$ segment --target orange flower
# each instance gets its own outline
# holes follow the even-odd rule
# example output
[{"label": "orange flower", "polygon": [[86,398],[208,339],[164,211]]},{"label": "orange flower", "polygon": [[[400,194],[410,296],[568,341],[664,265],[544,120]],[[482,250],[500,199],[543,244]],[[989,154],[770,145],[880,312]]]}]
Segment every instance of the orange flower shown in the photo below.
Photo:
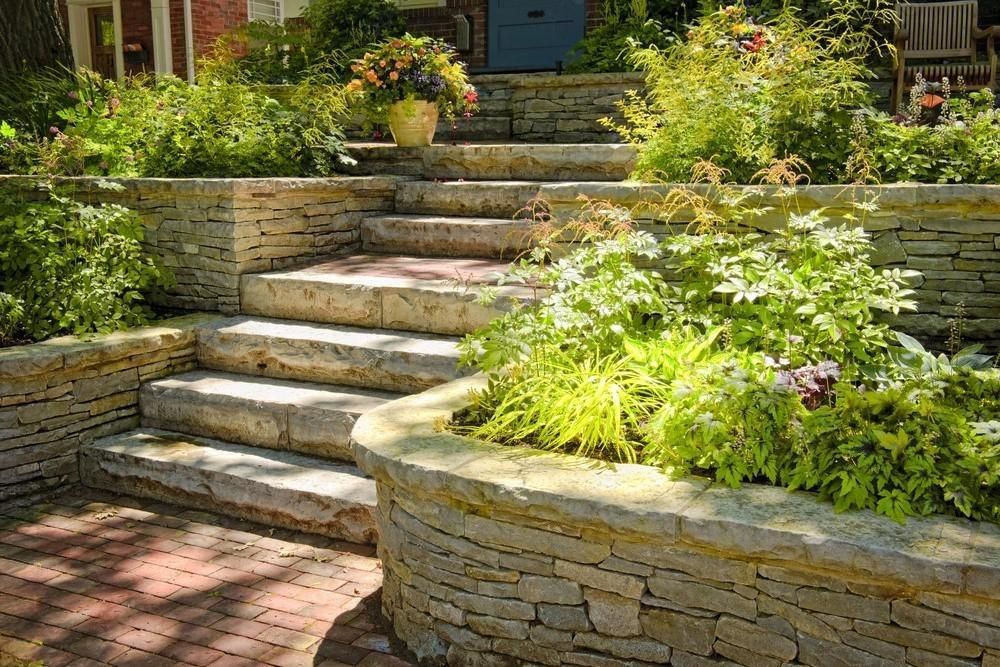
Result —
[{"label": "orange flower", "polygon": [[394,81],[398,80],[400,74],[396,71],[391,71],[388,76],[390,77],[388,78]]},{"label": "orange flower", "polygon": [[367,80],[373,83],[377,81],[378,80],[378,76],[374,70],[370,70],[366,73],[365,77],[366,75]]},{"label": "orange flower", "polygon": [[357,91],[361,89],[363,85],[362,81],[358,79],[353,79],[355,80],[350,81],[348,85],[348,89],[352,91]]},{"label": "orange flower", "polygon": [[379,65],[381,68],[385,68],[387,63],[385,63],[387,62],[383,59],[379,61]]}]

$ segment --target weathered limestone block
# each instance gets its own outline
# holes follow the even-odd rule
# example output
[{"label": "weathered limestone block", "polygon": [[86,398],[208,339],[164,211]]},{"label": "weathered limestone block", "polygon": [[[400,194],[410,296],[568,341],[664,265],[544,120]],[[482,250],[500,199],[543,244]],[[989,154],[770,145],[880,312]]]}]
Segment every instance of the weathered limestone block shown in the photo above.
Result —
[{"label": "weathered limestone block", "polygon": [[596,632],[606,636],[621,637],[630,637],[642,634],[642,627],[639,621],[640,604],[638,600],[595,589],[585,589],[585,597],[587,604],[589,618]]},{"label": "weathered limestone block", "polygon": [[713,619],[692,618],[691,616],[676,612],[654,609],[641,614],[640,619],[643,630],[646,635],[671,647],[704,656],[711,655],[716,631],[717,622]]},{"label": "weathered limestone block", "polygon": [[517,590],[521,599],[533,603],[543,602],[568,605],[582,604],[584,600],[583,591],[579,583],[566,579],[526,575],[519,578]]}]

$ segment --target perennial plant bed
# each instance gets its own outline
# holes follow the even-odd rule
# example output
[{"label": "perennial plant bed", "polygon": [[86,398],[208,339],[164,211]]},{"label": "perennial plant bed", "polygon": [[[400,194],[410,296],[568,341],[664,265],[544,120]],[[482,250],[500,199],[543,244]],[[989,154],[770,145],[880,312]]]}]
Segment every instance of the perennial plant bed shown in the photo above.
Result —
[{"label": "perennial plant bed", "polygon": [[[817,667],[835,659],[851,665],[877,660],[858,636],[878,638],[882,659],[903,665],[913,636],[920,632],[922,652],[993,660],[1000,648],[1000,630],[995,617],[1000,578],[1000,528],[947,517],[917,518],[900,524],[866,511],[835,516],[815,495],[753,484],[735,490],[696,475],[672,479],[651,466],[602,463],[582,457],[501,446],[448,431],[445,424],[459,420],[489,383],[481,376],[458,380],[377,409],[361,417],[352,434],[358,465],[378,481],[380,550],[384,573],[383,610],[400,639],[427,664],[471,664],[484,659],[538,661],[553,665],[611,658],[697,665],[698,657],[793,661]],[[800,631],[782,632],[788,622]]]},{"label": "perennial plant bed", "polygon": [[[514,309],[464,341],[464,360],[485,372],[490,380],[459,427],[473,436],[504,444],[567,452],[613,462],[650,464],[674,475],[705,474],[734,488],[751,481],[816,491],[839,511],[868,508],[902,522],[906,516],[947,513],[995,522],[1000,518],[1000,374],[979,346],[964,346],[957,323],[945,354],[929,353],[917,340],[890,327],[893,315],[918,309],[912,285],[922,278],[918,270],[871,266],[872,245],[860,219],[875,208],[864,201],[835,221],[815,209],[800,213],[789,191],[783,210],[784,221],[764,235],[755,230],[756,199],[716,181],[709,197],[689,189],[669,190],[662,201],[643,204],[669,222],[683,211],[685,222],[661,240],[639,229],[629,209],[592,200],[578,219],[557,227],[542,215],[534,249],[502,282],[530,284],[541,290],[537,302]],[[585,244],[567,254],[560,246],[569,235]]]}]

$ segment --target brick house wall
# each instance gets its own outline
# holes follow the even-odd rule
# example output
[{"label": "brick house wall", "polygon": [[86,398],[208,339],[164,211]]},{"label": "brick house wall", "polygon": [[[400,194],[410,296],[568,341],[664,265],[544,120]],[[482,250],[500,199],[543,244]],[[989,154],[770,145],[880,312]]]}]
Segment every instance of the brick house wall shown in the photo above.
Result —
[{"label": "brick house wall", "polygon": [[[462,59],[472,68],[482,68],[487,66],[488,44],[488,0],[447,0],[447,6],[404,10],[403,13],[407,20],[407,28],[411,33],[429,35],[454,44],[456,37],[455,15],[462,14],[470,18],[472,23],[472,50],[462,54]],[[586,0],[586,30],[600,24],[601,18],[601,0]]]},{"label": "brick house wall", "polygon": [[[192,4],[192,21],[194,37],[194,47],[196,60],[210,52],[216,40],[220,35],[237,26],[247,22],[248,8],[246,0],[194,0]],[[184,31],[183,0],[171,0],[170,8],[171,26],[171,35],[174,73],[181,78],[186,77],[187,65]]]}]

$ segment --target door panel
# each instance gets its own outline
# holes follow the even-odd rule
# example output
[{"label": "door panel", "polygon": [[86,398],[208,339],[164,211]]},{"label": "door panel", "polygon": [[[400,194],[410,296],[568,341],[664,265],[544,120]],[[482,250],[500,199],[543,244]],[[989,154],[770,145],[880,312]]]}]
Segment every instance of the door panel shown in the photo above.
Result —
[{"label": "door panel", "polygon": [[584,0],[490,0],[488,17],[489,27],[489,57],[488,64],[490,69],[554,69],[557,61],[564,61],[569,50],[583,37],[586,13]]}]

